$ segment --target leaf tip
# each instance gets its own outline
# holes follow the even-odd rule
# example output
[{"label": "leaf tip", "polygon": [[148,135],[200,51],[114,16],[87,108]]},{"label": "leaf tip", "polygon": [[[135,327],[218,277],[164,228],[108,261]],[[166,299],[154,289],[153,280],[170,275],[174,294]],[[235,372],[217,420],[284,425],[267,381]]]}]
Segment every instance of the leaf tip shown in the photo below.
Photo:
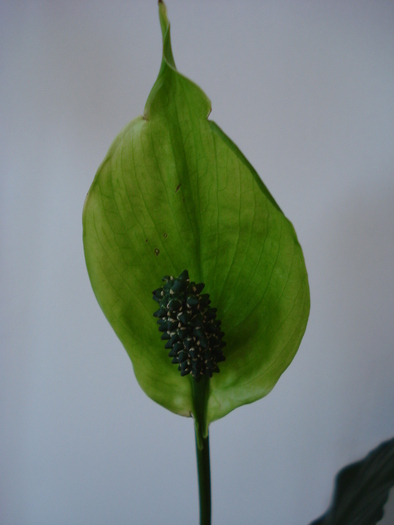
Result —
[{"label": "leaf tip", "polygon": [[165,32],[169,25],[169,21],[168,18],[166,4],[162,1],[164,0],[158,0],[159,16],[162,28],[163,33],[163,37]]}]

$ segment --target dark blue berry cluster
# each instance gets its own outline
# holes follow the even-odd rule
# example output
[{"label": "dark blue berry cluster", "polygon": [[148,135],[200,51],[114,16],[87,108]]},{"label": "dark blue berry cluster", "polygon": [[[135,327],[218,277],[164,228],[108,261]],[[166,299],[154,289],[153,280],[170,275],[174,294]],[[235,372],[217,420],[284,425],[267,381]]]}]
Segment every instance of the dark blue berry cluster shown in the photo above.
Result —
[{"label": "dark blue berry cluster", "polygon": [[167,340],[165,348],[170,349],[169,356],[174,364],[178,364],[178,369],[182,376],[191,374],[198,382],[203,375],[212,377],[213,372],[219,372],[218,363],[225,360],[222,350],[226,343],[222,339],[224,334],[220,329],[221,321],[216,319],[216,309],[209,306],[211,302],[208,294],[201,294],[204,287],[203,283],[197,284],[190,281],[188,271],[184,270],[178,278],[166,275],[163,279],[164,285],[153,292],[153,299],[159,303],[160,307],[153,315],[158,318],[159,331],[163,333],[160,339]]}]

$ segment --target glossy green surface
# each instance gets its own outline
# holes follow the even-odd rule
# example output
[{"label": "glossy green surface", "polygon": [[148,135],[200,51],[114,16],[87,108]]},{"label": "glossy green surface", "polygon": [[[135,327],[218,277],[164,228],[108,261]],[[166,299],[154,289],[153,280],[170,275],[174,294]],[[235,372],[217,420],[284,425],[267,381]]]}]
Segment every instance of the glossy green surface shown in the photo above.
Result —
[{"label": "glossy green surface", "polygon": [[138,382],[151,398],[173,412],[187,416],[194,411],[191,377],[181,377],[164,349],[153,313],[157,308],[152,298],[152,291],[160,286],[163,275],[178,275],[187,268],[191,280],[205,283],[205,288],[218,312],[227,345],[224,350],[227,361],[220,364],[220,372],[209,381],[206,424],[222,417],[235,408],[263,397],[271,390],[296,353],[305,330],[309,313],[309,287],[303,255],[294,230],[254,170],[238,149],[216,124],[208,120],[211,107],[209,100],[199,87],[177,72],[171,51],[170,34],[165,5],[159,2],[160,19],[163,35],[163,58],[160,72],[149,96],[144,113],[124,128],[114,141],[96,175],[85,203],[83,219],[85,257],[93,289],[102,309],[130,356]]},{"label": "glossy green surface", "polygon": [[394,485],[394,438],[382,443],[361,460],[345,467],[336,475],[335,488],[330,506],[325,514],[309,525],[374,525],[380,521],[384,515],[384,506],[389,496],[389,492]]}]

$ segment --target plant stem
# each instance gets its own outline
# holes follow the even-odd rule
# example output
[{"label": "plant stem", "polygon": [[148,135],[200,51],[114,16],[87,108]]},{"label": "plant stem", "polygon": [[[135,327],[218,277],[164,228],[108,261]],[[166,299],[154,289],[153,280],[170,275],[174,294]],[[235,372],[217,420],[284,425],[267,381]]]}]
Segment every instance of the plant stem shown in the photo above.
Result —
[{"label": "plant stem", "polygon": [[211,495],[210,472],[209,436],[203,439],[203,445],[202,449],[199,448],[196,434],[196,445],[197,467],[199,490],[200,512],[200,525],[211,525]]},{"label": "plant stem", "polygon": [[207,406],[209,391],[209,377],[204,377],[198,382],[191,378],[194,409],[193,412],[195,431],[196,448],[198,483],[199,487],[200,515],[200,525],[211,525],[211,494],[210,471],[209,437],[208,432],[208,427],[206,419],[207,415]]}]

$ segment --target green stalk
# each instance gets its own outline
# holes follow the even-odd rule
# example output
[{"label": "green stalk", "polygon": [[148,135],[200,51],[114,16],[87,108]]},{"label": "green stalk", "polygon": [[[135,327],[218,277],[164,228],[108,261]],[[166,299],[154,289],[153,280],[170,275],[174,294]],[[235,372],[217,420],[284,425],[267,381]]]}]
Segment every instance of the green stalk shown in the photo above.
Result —
[{"label": "green stalk", "polygon": [[195,426],[196,454],[197,460],[197,468],[199,491],[200,515],[200,525],[211,525],[211,493],[210,470],[209,436],[206,421],[209,382],[209,378],[203,377],[198,383],[193,379],[191,380],[192,386],[194,409],[193,415]]},{"label": "green stalk", "polygon": [[199,490],[200,514],[200,525],[211,525],[211,496],[210,473],[210,465],[209,442],[209,436],[203,439],[203,447],[201,450],[197,444],[197,435],[196,438],[196,445],[197,467]]}]

